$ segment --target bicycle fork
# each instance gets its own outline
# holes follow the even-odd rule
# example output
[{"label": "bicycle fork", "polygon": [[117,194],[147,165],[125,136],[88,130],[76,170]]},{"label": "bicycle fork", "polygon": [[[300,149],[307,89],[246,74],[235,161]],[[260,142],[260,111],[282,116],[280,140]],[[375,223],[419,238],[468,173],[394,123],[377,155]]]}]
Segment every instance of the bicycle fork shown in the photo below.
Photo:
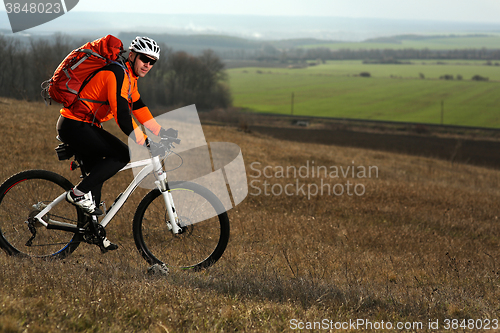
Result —
[{"label": "bicycle fork", "polygon": [[153,157],[154,172],[156,179],[155,183],[161,193],[165,203],[167,211],[168,216],[170,221],[170,225],[169,227],[174,234],[182,233],[182,229],[179,223],[177,212],[176,212],[172,196],[170,192],[167,181],[166,173],[163,169],[160,161],[158,157]]}]

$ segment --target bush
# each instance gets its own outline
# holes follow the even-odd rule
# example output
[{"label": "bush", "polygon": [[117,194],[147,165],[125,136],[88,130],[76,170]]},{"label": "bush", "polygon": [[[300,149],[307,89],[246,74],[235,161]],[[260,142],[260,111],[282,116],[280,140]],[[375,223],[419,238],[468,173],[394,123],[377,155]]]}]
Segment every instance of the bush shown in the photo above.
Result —
[{"label": "bush", "polygon": [[359,76],[364,77],[371,77],[371,74],[368,72],[361,72],[359,75]]},{"label": "bush", "polygon": [[474,75],[471,79],[475,81],[488,81],[489,79],[490,78],[483,77],[479,75]]},{"label": "bush", "polygon": [[440,79],[449,80],[453,80],[454,78],[454,76],[452,75],[447,74],[442,76],[441,75]]}]

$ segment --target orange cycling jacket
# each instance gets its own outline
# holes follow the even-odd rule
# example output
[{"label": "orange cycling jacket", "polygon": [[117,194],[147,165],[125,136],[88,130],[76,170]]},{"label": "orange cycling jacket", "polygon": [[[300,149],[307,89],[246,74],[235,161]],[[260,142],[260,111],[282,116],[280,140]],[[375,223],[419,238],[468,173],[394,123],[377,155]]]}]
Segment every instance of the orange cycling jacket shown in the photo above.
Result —
[{"label": "orange cycling jacket", "polygon": [[137,125],[131,115],[132,113],[138,121],[143,124],[156,135],[159,134],[161,127],[153,118],[149,109],[141,100],[137,87],[137,77],[134,73],[128,61],[126,63],[126,72],[119,64],[111,64],[104,67],[96,73],[92,79],[84,86],[79,95],[79,100],[68,108],[62,108],[60,112],[62,116],[71,119],[95,124],[100,127],[101,123],[114,118],[122,131],[129,137],[133,131],[135,140],[140,145],[144,144],[147,137]]}]

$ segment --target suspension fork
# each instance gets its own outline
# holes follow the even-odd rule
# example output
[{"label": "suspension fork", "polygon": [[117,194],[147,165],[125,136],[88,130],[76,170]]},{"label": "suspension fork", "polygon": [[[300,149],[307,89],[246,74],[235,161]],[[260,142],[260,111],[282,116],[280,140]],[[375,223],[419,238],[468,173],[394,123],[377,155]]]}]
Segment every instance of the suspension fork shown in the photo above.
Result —
[{"label": "suspension fork", "polygon": [[182,232],[182,230],[179,224],[177,212],[176,212],[173,200],[167,180],[166,172],[164,171],[158,156],[153,157],[154,174],[156,178],[155,184],[160,191],[164,200],[172,229],[173,234],[178,234]]}]

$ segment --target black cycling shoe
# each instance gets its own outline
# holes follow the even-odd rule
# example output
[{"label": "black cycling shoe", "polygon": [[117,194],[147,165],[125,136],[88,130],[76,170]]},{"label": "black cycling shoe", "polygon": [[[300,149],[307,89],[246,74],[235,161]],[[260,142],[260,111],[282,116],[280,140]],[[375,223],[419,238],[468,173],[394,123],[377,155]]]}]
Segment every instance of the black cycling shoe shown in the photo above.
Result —
[{"label": "black cycling shoe", "polygon": [[106,252],[118,249],[118,245],[115,244],[110,242],[106,237],[105,237],[101,239],[97,245],[98,245],[102,253],[106,253]]}]

